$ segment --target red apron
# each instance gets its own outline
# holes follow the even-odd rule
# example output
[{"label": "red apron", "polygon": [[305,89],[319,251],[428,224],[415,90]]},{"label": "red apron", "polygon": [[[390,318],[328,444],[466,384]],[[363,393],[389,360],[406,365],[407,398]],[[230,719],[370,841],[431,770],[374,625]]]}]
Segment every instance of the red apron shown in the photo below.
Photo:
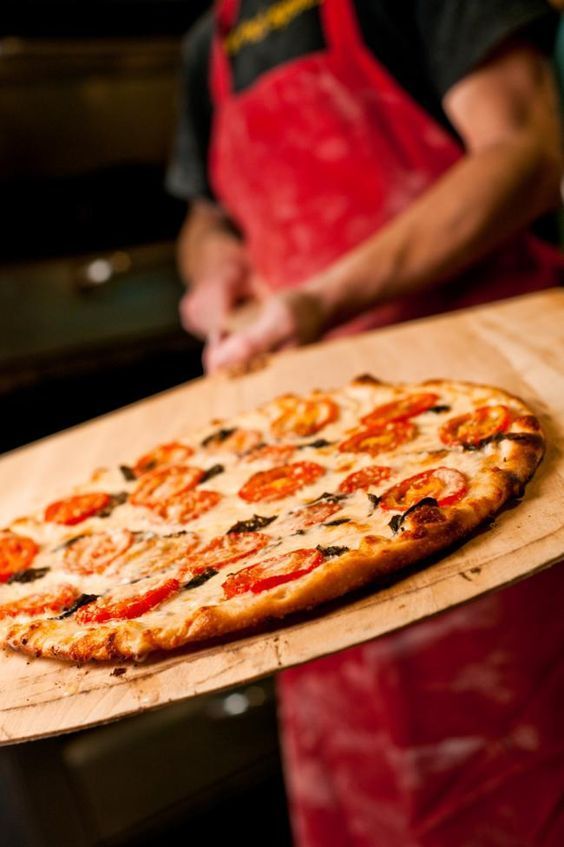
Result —
[{"label": "red apron", "polygon": [[[564,750],[555,708],[564,713],[564,681],[557,659],[564,645],[564,627],[557,603],[558,587],[564,587],[564,568],[553,571],[402,632],[282,674],[280,689],[286,776],[295,834],[299,847],[523,847],[534,844],[564,844],[564,823],[555,811],[564,783]],[[218,2],[218,31],[212,49],[212,91],[214,106],[210,168],[214,192],[243,231],[256,272],[274,289],[300,284],[368,237],[405,208],[464,154],[458,144],[406,93],[365,47],[349,0],[326,0],[319,6],[327,48],[271,69],[240,94],[232,92],[231,71],[220,37],[236,22],[238,0]],[[357,330],[557,284],[560,264],[557,254],[525,232],[472,270],[434,292],[380,307],[353,324]]]}]

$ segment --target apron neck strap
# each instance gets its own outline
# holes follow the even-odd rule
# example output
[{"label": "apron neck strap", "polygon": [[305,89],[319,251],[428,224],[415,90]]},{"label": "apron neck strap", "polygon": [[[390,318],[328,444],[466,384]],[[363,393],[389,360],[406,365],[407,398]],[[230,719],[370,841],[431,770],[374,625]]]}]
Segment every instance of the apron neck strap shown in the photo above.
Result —
[{"label": "apron neck strap", "polygon": [[328,48],[334,53],[341,54],[348,56],[350,62],[350,51],[365,42],[364,41],[353,6],[353,0],[321,0],[320,11],[323,30]]}]

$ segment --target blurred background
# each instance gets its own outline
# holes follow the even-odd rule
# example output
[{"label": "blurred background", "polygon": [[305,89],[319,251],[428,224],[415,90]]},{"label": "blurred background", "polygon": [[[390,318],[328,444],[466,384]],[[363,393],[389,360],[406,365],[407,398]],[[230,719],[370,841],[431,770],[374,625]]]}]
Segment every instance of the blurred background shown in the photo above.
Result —
[{"label": "blurred background", "polygon": [[[176,311],[182,287],[175,270],[174,241],[186,207],[165,193],[164,174],[174,131],[181,36],[209,3],[197,0],[98,0],[2,2],[0,10],[0,400],[0,453],[200,375],[201,344],[181,331]],[[0,750],[0,843],[8,847],[88,847],[95,845],[173,845],[200,840],[215,845],[227,836],[250,847],[263,843],[267,825],[271,847],[290,844],[278,745],[272,679],[245,688],[195,700],[87,732]]]}]

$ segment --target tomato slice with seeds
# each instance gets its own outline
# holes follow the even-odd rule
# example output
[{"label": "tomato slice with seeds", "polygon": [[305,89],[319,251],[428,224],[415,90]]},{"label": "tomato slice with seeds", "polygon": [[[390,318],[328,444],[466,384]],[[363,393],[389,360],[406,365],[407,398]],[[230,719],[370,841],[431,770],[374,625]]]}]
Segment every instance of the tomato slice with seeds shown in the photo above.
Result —
[{"label": "tomato slice with seeds", "polygon": [[295,447],[291,445],[262,445],[254,448],[245,454],[244,460],[248,462],[266,460],[273,466],[288,464],[296,451]]},{"label": "tomato slice with seeds", "polygon": [[49,592],[32,594],[6,604],[0,605],[0,619],[17,617],[21,615],[35,616],[47,613],[56,614],[61,612],[72,605],[78,597],[80,593],[78,589],[70,585],[64,585]]},{"label": "tomato slice with seeds", "polygon": [[159,446],[140,457],[133,467],[133,471],[136,476],[140,476],[147,472],[154,470],[166,465],[177,465],[182,463],[192,456],[194,452],[192,448],[177,441],[173,441]]},{"label": "tomato slice with seeds", "polygon": [[316,549],[303,548],[294,551],[269,558],[255,565],[250,566],[228,577],[223,584],[224,595],[229,598],[250,592],[257,594],[280,585],[297,579],[309,573],[324,562],[324,555]]},{"label": "tomato slice with seeds", "polygon": [[157,511],[161,517],[175,523],[184,524],[196,519],[219,503],[221,496],[218,492],[210,490],[199,490],[197,491],[187,491],[171,499],[167,502]]},{"label": "tomato slice with seeds", "polygon": [[379,505],[385,510],[395,510],[403,512],[427,497],[434,498],[440,507],[453,505],[464,497],[468,490],[468,481],[466,476],[458,470],[445,467],[440,467],[435,469],[422,472],[406,479],[389,489],[383,494]]},{"label": "tomato slice with seeds", "polygon": [[91,493],[76,495],[53,502],[46,508],[44,516],[45,521],[57,523],[70,526],[75,525],[97,514],[110,504],[111,499],[109,494],[102,492],[95,492]]},{"label": "tomato slice with seeds", "polygon": [[272,541],[271,537],[259,532],[240,532],[214,538],[210,543],[199,551],[192,559],[187,569],[192,573],[197,573],[210,568],[219,570],[256,552]]},{"label": "tomato slice with seeds", "polygon": [[194,488],[205,473],[199,468],[183,465],[173,465],[144,474],[131,495],[130,500],[131,504],[158,510],[170,500],[175,497]]},{"label": "tomato slice with seeds", "polygon": [[414,424],[408,421],[392,421],[374,426],[356,433],[344,442],[339,445],[339,452],[365,452],[371,455],[375,455],[392,450],[399,446],[412,440],[418,432]]},{"label": "tomato slice with seeds", "polygon": [[439,434],[443,443],[449,445],[476,446],[483,440],[507,430],[511,420],[511,411],[506,405],[498,404],[499,405],[483,406],[478,408],[473,412],[453,418],[445,422],[441,428]]},{"label": "tomato slice with seeds", "polygon": [[368,414],[360,419],[368,427],[392,421],[405,420],[421,414],[436,405],[439,398],[437,394],[429,392],[411,395],[379,406],[374,409]]},{"label": "tomato slice with seeds", "polygon": [[76,623],[80,625],[95,623],[102,623],[112,620],[120,620],[137,618],[158,606],[168,599],[180,589],[180,582],[172,577],[161,584],[140,594],[120,599],[100,598],[81,607],[74,616]]},{"label": "tomato slice with seeds", "polygon": [[338,502],[324,501],[318,503],[314,503],[290,513],[276,522],[275,527],[277,533],[281,532],[285,534],[295,532],[317,524],[323,523],[343,507]]},{"label": "tomato slice with seeds", "polygon": [[312,462],[295,462],[255,473],[243,486],[239,492],[239,496],[248,502],[271,501],[281,499],[293,494],[305,486],[315,482],[326,470],[319,464]]},{"label": "tomato slice with seeds", "polygon": [[343,480],[339,486],[339,492],[348,494],[360,490],[366,490],[371,487],[376,486],[390,477],[391,473],[391,467],[373,465],[354,472],[349,475]]},{"label": "tomato slice with seeds", "polygon": [[8,581],[13,574],[26,570],[30,567],[39,550],[38,546],[33,540],[26,536],[21,536],[8,530],[0,533],[0,583],[4,583]]},{"label": "tomato slice with seeds", "polygon": [[65,550],[64,557],[64,562],[67,569],[73,572],[83,574],[103,573],[115,560],[127,551],[134,541],[133,533],[125,529],[116,529],[111,531],[80,536],[69,543]]},{"label": "tomato slice with seeds", "polygon": [[272,422],[271,429],[274,435],[280,438],[291,434],[304,437],[317,433],[328,424],[336,420],[339,414],[339,407],[333,400],[327,397],[313,398],[309,399],[290,396],[282,399],[278,402],[283,412]]}]

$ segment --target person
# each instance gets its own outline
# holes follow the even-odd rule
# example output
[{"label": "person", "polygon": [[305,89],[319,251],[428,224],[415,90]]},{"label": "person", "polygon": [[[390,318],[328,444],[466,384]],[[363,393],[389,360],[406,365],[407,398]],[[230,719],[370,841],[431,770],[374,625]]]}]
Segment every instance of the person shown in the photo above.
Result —
[{"label": "person", "polygon": [[[167,184],[190,204],[178,245],[179,266],[190,287],[180,306],[184,327],[205,338],[204,363],[208,371],[249,362],[257,354],[335,334],[349,333],[554,285],[561,279],[561,256],[530,233],[529,224],[559,203],[561,156],[557,98],[548,60],[555,19],[544,0],[309,0],[219,0],[189,35],[184,50],[183,107]],[[554,568],[522,583],[388,636],[284,673],[279,686],[285,769],[295,837],[300,847],[413,847],[489,847],[564,843],[564,819],[558,809],[564,786],[564,746],[557,715],[564,705],[564,679],[560,658],[564,640],[558,597],[564,571]],[[248,324],[234,330],[231,316],[247,300],[256,304]]]}]

